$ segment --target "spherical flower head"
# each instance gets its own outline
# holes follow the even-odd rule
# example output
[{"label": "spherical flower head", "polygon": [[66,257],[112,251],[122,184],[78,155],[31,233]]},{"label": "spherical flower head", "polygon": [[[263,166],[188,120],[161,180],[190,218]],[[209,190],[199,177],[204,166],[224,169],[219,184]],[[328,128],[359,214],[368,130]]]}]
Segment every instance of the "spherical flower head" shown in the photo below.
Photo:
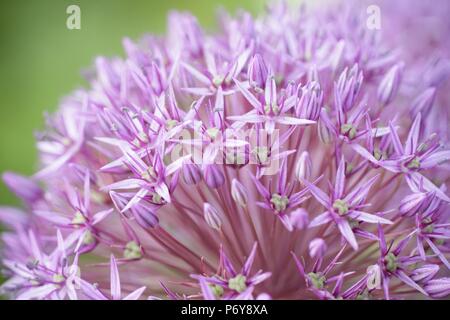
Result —
[{"label": "spherical flower head", "polygon": [[[269,6],[259,19],[243,12],[234,17],[222,13],[218,33],[205,33],[194,16],[187,13],[170,13],[166,35],[139,40],[123,39],[125,58],[97,58],[88,78],[88,88],[79,90],[63,100],[56,113],[48,117],[44,133],[38,134],[39,171],[30,177],[7,172],[2,176],[5,183],[23,202],[22,208],[0,207],[0,220],[7,230],[2,235],[1,261],[7,280],[1,287],[2,294],[15,299],[220,299],[392,299],[443,298],[449,297],[450,199],[448,191],[450,70],[448,35],[434,27],[449,25],[443,4],[421,4],[420,8],[402,0],[383,8],[382,30],[368,28],[365,5],[345,1],[340,7],[295,8],[283,2]],[[436,24],[425,23],[416,33],[404,29],[411,13],[429,12]],[[414,41],[404,40],[413,33]]]}]

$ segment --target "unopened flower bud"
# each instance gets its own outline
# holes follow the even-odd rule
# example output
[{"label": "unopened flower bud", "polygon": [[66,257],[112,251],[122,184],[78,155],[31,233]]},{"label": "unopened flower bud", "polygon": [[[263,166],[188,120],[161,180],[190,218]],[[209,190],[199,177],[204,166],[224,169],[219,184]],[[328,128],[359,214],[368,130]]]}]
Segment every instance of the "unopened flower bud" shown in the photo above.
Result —
[{"label": "unopened flower bud", "polygon": [[214,165],[207,165],[204,172],[204,177],[207,185],[211,188],[217,188],[223,185],[224,181],[224,176],[223,174],[217,166],[213,164]]},{"label": "unopened flower bud", "polygon": [[165,83],[162,76],[161,72],[157,64],[153,62],[150,68],[148,68],[147,73],[147,77],[151,87],[154,93],[158,96],[164,91],[165,87]]},{"label": "unopened flower bud", "polygon": [[211,205],[208,203],[204,203],[204,216],[205,220],[210,227],[217,230],[220,230],[222,223],[219,212]]},{"label": "unopened flower bud", "polygon": [[248,197],[247,192],[245,188],[238,180],[234,179],[232,181],[231,194],[235,202],[242,207],[246,207]]},{"label": "unopened flower bud", "polygon": [[314,238],[309,244],[309,254],[311,258],[322,258],[326,252],[327,248],[327,246],[324,240],[320,238]]},{"label": "unopened flower bud", "polygon": [[256,298],[256,300],[272,300],[272,298],[269,294],[265,293],[263,293],[259,294]]},{"label": "unopened flower bud", "polygon": [[414,100],[412,104],[411,110],[413,111],[414,115],[420,112],[423,114],[427,114],[433,105],[435,98],[436,92],[436,88],[432,87],[427,89]]},{"label": "unopened flower bud", "polygon": [[317,81],[310,82],[301,89],[302,92],[299,101],[296,106],[296,114],[298,117],[303,119],[318,120],[320,113],[323,101],[323,92],[318,82]]},{"label": "unopened flower bud", "polygon": [[290,221],[293,227],[297,229],[303,229],[307,227],[309,223],[309,217],[308,213],[305,209],[301,208],[299,208],[290,213]]},{"label": "unopened flower bud", "polygon": [[426,282],[432,279],[439,271],[439,265],[433,264],[426,264],[412,271],[411,275],[411,279],[412,279],[416,282],[417,282],[421,281]]},{"label": "unopened flower bud", "polygon": [[296,177],[299,181],[304,180],[309,180],[310,176],[311,176],[312,166],[311,160],[308,152],[304,151],[297,162],[295,169],[295,173]]},{"label": "unopened flower bud", "polygon": [[[333,139],[333,135],[330,129],[322,118],[322,115],[319,119],[317,127],[318,133],[319,138],[321,142],[325,144],[329,144]],[[328,117],[327,112],[325,108],[322,108],[322,113],[324,117]]]},{"label": "unopened flower bud", "polygon": [[264,88],[264,86],[266,82],[268,74],[268,70],[264,61],[261,55],[257,54],[251,59],[251,60],[249,64],[248,71],[248,76],[251,86],[259,88]]},{"label": "unopened flower bud", "polygon": [[132,209],[132,213],[135,218],[137,223],[142,227],[145,229],[152,228],[159,224],[159,220],[155,213],[148,209],[148,208],[137,205]]},{"label": "unopened flower bud", "polygon": [[428,281],[424,287],[425,290],[431,297],[436,298],[441,298],[445,297],[450,294],[450,277],[436,279]]},{"label": "unopened flower bud", "polygon": [[390,69],[381,81],[379,85],[377,94],[379,102],[383,105],[389,104],[395,97],[397,95],[398,89],[400,85],[403,66],[402,64],[397,64]]},{"label": "unopened flower bud", "polygon": [[410,216],[415,214],[419,209],[427,198],[428,197],[427,193],[424,193],[418,192],[407,196],[403,199],[401,200],[399,210],[402,215],[408,215]]},{"label": "unopened flower bud", "polygon": [[11,172],[7,172],[3,174],[3,182],[7,185],[9,189],[22,199],[27,202],[32,202],[38,199],[42,196],[42,191],[36,182],[26,177]]},{"label": "unopened flower bud", "polygon": [[187,164],[183,164],[183,178],[185,183],[189,185],[193,185],[198,183],[201,179],[201,171],[199,167],[195,164],[191,163],[185,163]]}]

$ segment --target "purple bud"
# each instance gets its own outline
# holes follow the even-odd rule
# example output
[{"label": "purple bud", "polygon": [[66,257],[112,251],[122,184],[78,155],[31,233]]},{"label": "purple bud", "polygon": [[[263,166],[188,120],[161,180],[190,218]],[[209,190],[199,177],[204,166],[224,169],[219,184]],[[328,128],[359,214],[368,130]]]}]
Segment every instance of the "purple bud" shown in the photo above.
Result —
[{"label": "purple bud", "polygon": [[21,175],[16,174],[11,172],[7,172],[3,174],[3,182],[7,185],[9,189],[26,202],[30,203],[35,201],[42,197],[42,191],[37,183],[30,179]]},{"label": "purple bud", "polygon": [[402,74],[403,64],[397,64],[392,67],[381,81],[379,85],[377,94],[379,102],[383,105],[387,105],[394,99],[397,94],[401,79]]},{"label": "purple bud", "polygon": [[436,93],[436,88],[432,87],[427,89],[421,94],[413,101],[411,109],[414,114],[415,115],[420,112],[423,114],[427,114],[430,110],[433,105],[435,99]]},{"label": "purple bud", "polygon": [[425,290],[431,297],[436,298],[442,298],[447,296],[450,295],[450,278],[446,277],[448,278],[442,278],[428,281],[424,288]]},{"label": "purple bud", "polygon": [[204,216],[205,220],[210,227],[217,230],[220,230],[222,223],[219,212],[211,205],[208,203],[204,203]]},{"label": "purple bud", "polygon": [[335,94],[337,95],[339,103],[341,104],[342,109],[347,111],[351,109],[355,104],[357,98],[363,81],[363,74],[356,63],[348,72],[347,68],[343,71],[339,77],[335,90]]},{"label": "purple bud", "polygon": [[220,169],[215,165],[207,165],[204,172],[204,178],[206,182],[207,185],[211,188],[217,188],[223,185],[224,181],[224,176]]},{"label": "purple bud", "polygon": [[303,208],[299,208],[290,213],[290,221],[293,227],[297,229],[303,229],[307,227],[309,223],[309,216],[308,212],[304,209]]},{"label": "purple bud", "polygon": [[159,224],[159,220],[155,213],[150,210],[149,209],[139,205],[137,205],[131,210],[137,222],[143,229],[152,228]]},{"label": "purple bud", "polygon": [[169,15],[168,28],[169,47],[173,48],[169,54],[175,56],[181,52],[197,57],[201,55],[204,45],[202,32],[196,17],[186,13],[173,12]]},{"label": "purple bud", "polygon": [[327,248],[327,246],[324,240],[320,238],[314,238],[309,244],[309,254],[311,258],[322,258],[326,252]]},{"label": "purple bud", "polygon": [[417,282],[422,281],[426,282],[432,279],[439,271],[439,265],[433,264],[428,264],[420,267],[414,270],[411,274],[411,278],[415,281]]},{"label": "purple bud", "polygon": [[183,164],[183,178],[186,184],[193,185],[198,183],[201,179],[201,171],[199,167],[195,164],[191,163],[185,163],[187,164]]},{"label": "purple bud", "polygon": [[296,106],[296,115],[300,118],[304,119],[317,120],[319,117],[323,102],[323,92],[318,82],[313,81],[301,88],[302,91],[301,96]]},{"label": "purple bud", "polygon": [[310,176],[311,176],[312,166],[311,160],[308,152],[304,151],[301,155],[297,162],[295,169],[295,173],[296,177],[299,181],[305,180],[309,180]]},{"label": "purple bud", "polygon": [[414,193],[410,195],[409,195],[402,199],[401,203],[400,204],[399,210],[402,215],[406,215],[410,216],[415,214],[419,209],[427,198],[428,198],[428,194],[426,193]]},{"label": "purple bud", "polygon": [[[326,124],[324,120],[320,117],[317,128],[320,141],[325,144],[329,144],[333,139],[333,134],[329,127]],[[326,109],[322,108],[322,110],[323,116],[328,117]]]},{"label": "purple bud", "polygon": [[259,294],[256,298],[256,300],[272,300],[272,298],[269,294],[265,293],[263,293]]},{"label": "purple bud", "polygon": [[146,71],[146,73],[148,80],[153,91],[157,96],[160,96],[162,92],[163,92],[165,88],[165,84],[160,70],[158,66],[154,61],[149,69],[148,67]]},{"label": "purple bud", "polygon": [[249,64],[248,71],[248,76],[251,86],[259,88],[264,88],[268,75],[268,70],[265,63],[263,59],[260,54],[255,54],[255,55],[251,60]]},{"label": "purple bud", "polygon": [[[123,214],[129,219],[134,218],[139,225],[145,229],[152,228],[159,224],[159,220],[153,208],[146,202],[142,200],[137,204]],[[126,206],[129,201],[130,200],[118,192],[111,191],[110,196],[116,208],[119,212]]]},{"label": "purple bud", "polygon": [[247,192],[245,188],[238,180],[234,179],[232,181],[231,194],[235,202],[242,207],[246,207],[248,197]]}]

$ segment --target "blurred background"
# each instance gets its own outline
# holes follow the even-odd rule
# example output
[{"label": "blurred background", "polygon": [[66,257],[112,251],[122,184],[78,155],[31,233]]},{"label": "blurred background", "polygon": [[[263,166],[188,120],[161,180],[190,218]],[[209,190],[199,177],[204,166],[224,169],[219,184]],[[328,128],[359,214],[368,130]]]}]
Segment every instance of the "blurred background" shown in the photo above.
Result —
[{"label": "blurred background", "polygon": [[[10,170],[29,175],[36,170],[36,157],[34,131],[43,127],[43,111],[54,111],[60,99],[74,89],[85,84],[81,75],[82,69],[90,66],[96,55],[114,56],[123,54],[121,40],[125,35],[135,39],[144,33],[164,33],[166,24],[166,17],[169,10],[188,10],[198,17],[201,24],[210,31],[214,29],[215,14],[218,8],[222,7],[232,12],[242,8],[254,13],[262,11],[264,7],[264,0],[94,0],[43,0],[38,1],[18,0],[0,2],[0,88],[1,96],[0,119],[0,172]],[[66,8],[72,4],[78,5],[81,10],[81,30],[69,30],[66,26],[67,13]],[[0,205],[17,204],[17,201],[1,182],[0,185]]]}]

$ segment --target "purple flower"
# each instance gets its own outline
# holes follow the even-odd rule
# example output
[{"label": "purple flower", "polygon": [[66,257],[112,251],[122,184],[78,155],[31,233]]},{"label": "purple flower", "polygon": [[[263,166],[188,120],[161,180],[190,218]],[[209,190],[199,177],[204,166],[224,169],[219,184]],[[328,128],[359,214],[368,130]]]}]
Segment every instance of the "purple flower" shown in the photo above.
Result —
[{"label": "purple flower", "polygon": [[327,210],[314,218],[310,223],[309,227],[316,227],[331,222],[335,223],[341,234],[354,249],[358,251],[358,244],[355,237],[355,232],[365,236],[364,231],[359,228],[359,223],[365,222],[368,223],[374,223],[393,224],[390,220],[383,218],[376,214],[371,214],[361,210],[367,206],[365,201],[371,187],[379,177],[377,175],[364,184],[356,187],[350,193],[345,193],[345,161],[342,157],[336,175],[334,188],[329,196],[314,185],[306,181],[303,181],[317,201],[323,205]]},{"label": "purple flower", "polygon": [[[149,299],[391,299],[444,298],[449,296],[450,221],[449,208],[450,74],[448,13],[446,0],[435,0],[432,5],[417,0],[379,1],[383,8],[383,29],[378,31],[368,30],[364,4],[353,0],[311,11],[292,7],[285,2],[267,6],[267,12],[257,19],[242,10],[236,16],[220,13],[218,32],[204,32],[196,18],[187,13],[170,12],[166,36],[147,36],[137,41],[123,39],[124,58],[97,57],[90,72],[86,74],[87,86],[66,97],[53,115],[46,115],[45,130],[37,134],[38,172],[30,177],[8,172],[3,175],[4,184],[23,201],[22,209],[0,206],[1,240],[0,261],[5,282],[0,288],[3,296],[19,299],[142,299],[145,290]],[[409,21],[427,15],[418,28]]]},{"label": "purple flower", "polygon": [[[399,242],[395,248],[392,248],[393,242],[388,247],[386,243],[384,232],[380,225],[378,227],[378,232],[380,251],[379,266],[382,273],[382,282],[385,298],[389,300],[390,298],[389,284],[392,277],[395,277],[407,285],[427,296],[428,295],[407,273],[408,267],[417,262],[417,256],[401,256],[401,253],[408,243],[411,237],[407,236]],[[413,275],[417,280],[417,270]]]},{"label": "purple flower", "polygon": [[110,296],[108,296],[103,293],[94,285],[84,280],[81,280],[80,285],[81,289],[85,295],[89,298],[93,300],[136,300],[140,298],[144,291],[145,291],[146,287],[142,287],[135,290],[124,297],[122,297],[121,281],[120,280],[118,268],[116,260],[113,255],[111,255],[110,262],[110,286],[111,284],[110,292]]},{"label": "purple flower", "polygon": [[283,114],[285,113],[295,106],[295,96],[278,99],[277,94],[276,82],[273,76],[269,76],[266,81],[264,93],[264,98],[259,99],[250,92],[243,83],[235,80],[237,87],[248,102],[254,109],[245,115],[237,116],[230,116],[226,119],[252,124],[259,123],[264,123],[266,130],[271,134],[275,128],[275,124],[294,125],[307,125],[314,124],[315,121],[288,116]]},{"label": "purple flower", "polygon": [[429,295],[433,297],[434,298],[442,298],[448,296],[450,293],[450,278],[441,278],[439,279],[429,280],[425,286],[425,289]]},{"label": "purple flower", "polygon": [[14,277],[2,285],[2,290],[8,292],[15,292],[17,300],[48,299],[64,299],[68,297],[72,300],[79,298],[76,291],[79,281],[78,255],[75,255],[71,264],[69,264],[67,253],[67,249],[74,243],[75,238],[63,240],[60,230],[57,230],[57,245],[55,250],[49,255],[44,253],[38,243],[35,234],[30,230],[28,239],[31,250],[30,262],[22,262],[6,260],[3,261],[5,267],[14,273]]},{"label": "purple flower", "polygon": [[257,249],[257,244],[255,243],[250,254],[239,272],[234,267],[227,256],[222,249],[220,253],[221,267],[217,275],[211,277],[200,275],[192,275],[193,279],[198,279],[203,296],[206,300],[214,300],[218,298],[227,299],[235,299],[242,300],[251,298],[256,286],[271,276],[270,272],[263,273],[261,270],[252,275],[251,274],[252,266],[254,262]]}]

